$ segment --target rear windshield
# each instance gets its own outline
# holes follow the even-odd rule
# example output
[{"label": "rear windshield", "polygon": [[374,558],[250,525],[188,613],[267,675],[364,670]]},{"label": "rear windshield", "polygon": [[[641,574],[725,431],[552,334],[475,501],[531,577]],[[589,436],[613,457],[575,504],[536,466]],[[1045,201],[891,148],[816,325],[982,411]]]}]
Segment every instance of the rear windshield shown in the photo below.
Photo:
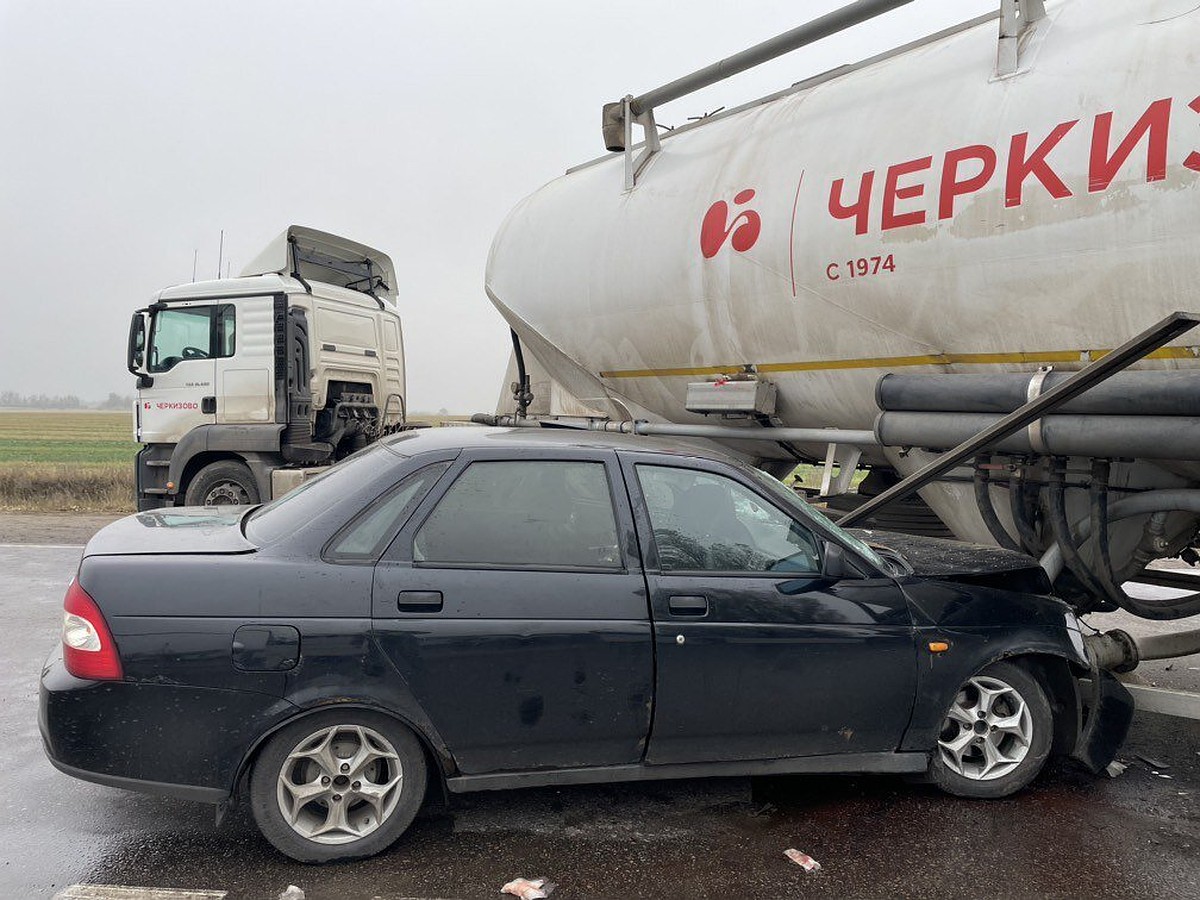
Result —
[{"label": "rear windshield", "polygon": [[383,467],[395,464],[399,455],[376,443],[350,456],[281,497],[260,507],[248,515],[245,527],[246,536],[258,546],[269,544],[296,531],[359,487]]}]

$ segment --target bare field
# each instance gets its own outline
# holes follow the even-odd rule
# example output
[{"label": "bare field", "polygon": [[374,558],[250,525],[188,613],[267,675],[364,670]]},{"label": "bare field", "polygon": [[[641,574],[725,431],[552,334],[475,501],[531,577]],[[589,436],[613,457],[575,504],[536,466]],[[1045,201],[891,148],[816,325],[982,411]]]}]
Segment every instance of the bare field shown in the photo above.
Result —
[{"label": "bare field", "polygon": [[129,412],[0,410],[0,508],[8,511],[125,512],[133,511],[133,460],[139,446],[132,439],[131,416]]}]

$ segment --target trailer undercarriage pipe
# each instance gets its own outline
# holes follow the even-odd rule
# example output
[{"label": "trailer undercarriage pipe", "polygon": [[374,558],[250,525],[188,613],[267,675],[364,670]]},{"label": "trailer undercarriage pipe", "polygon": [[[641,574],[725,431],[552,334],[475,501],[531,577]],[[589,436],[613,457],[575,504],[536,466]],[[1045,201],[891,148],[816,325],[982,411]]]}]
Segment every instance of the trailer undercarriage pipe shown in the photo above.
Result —
[{"label": "trailer undercarriage pipe", "polygon": [[[1187,512],[1200,515],[1200,490],[1190,489],[1150,491],[1120,500],[1110,505],[1104,513],[1104,518],[1109,522],[1144,515],[1171,512]],[[1157,601],[1145,601],[1130,597],[1118,586],[1119,596],[1112,598],[1123,608],[1141,617],[1157,620],[1172,620],[1200,614],[1200,591],[1183,597]],[[1074,528],[1062,527],[1062,538],[1041,557],[1040,564],[1053,581],[1061,572],[1065,561],[1071,566],[1070,553],[1091,536],[1093,516],[1090,512],[1088,517],[1077,523]],[[1052,475],[1051,501],[1055,507],[1053,479]],[[1060,531],[1061,522],[1056,522],[1056,532]]]}]

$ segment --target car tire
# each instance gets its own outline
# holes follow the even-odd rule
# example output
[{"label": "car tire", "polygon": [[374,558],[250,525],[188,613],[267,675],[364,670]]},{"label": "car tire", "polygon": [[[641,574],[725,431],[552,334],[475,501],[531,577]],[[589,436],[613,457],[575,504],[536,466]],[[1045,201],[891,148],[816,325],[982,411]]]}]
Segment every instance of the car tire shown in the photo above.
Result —
[{"label": "car tire", "polygon": [[358,709],[326,711],[289,725],[271,738],[259,755],[251,772],[249,788],[252,814],[264,837],[283,854],[299,862],[314,863],[370,857],[388,848],[409,827],[423,802],[427,781],[426,759],[418,740],[408,728],[387,716]]},{"label": "car tire", "polygon": [[235,460],[223,460],[206,465],[191,480],[185,494],[185,505],[190,506],[221,505],[253,505],[261,502],[256,480],[248,466]]},{"label": "car tire", "polygon": [[947,711],[930,764],[929,779],[945,792],[963,797],[989,799],[1005,797],[1027,786],[1040,772],[1049,756],[1053,740],[1054,723],[1052,710],[1044,688],[1028,670],[1012,662],[997,662],[974,675],[960,687]]}]

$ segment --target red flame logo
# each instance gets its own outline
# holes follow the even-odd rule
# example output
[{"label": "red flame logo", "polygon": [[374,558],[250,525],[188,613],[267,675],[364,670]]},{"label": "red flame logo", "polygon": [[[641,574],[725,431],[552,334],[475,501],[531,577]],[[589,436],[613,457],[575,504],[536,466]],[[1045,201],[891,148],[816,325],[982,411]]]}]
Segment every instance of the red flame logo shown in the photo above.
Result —
[{"label": "red flame logo", "polygon": [[[730,205],[722,200],[714,203],[708,210],[703,218],[700,235],[700,247],[704,258],[711,259],[718,253],[725,242],[732,234],[731,245],[735,251],[744,252],[750,249],[756,242],[761,232],[761,218],[753,209],[743,209],[729,222]],[[755,195],[755,189],[745,189],[736,194],[733,200],[734,204],[739,206],[749,202]]]}]

